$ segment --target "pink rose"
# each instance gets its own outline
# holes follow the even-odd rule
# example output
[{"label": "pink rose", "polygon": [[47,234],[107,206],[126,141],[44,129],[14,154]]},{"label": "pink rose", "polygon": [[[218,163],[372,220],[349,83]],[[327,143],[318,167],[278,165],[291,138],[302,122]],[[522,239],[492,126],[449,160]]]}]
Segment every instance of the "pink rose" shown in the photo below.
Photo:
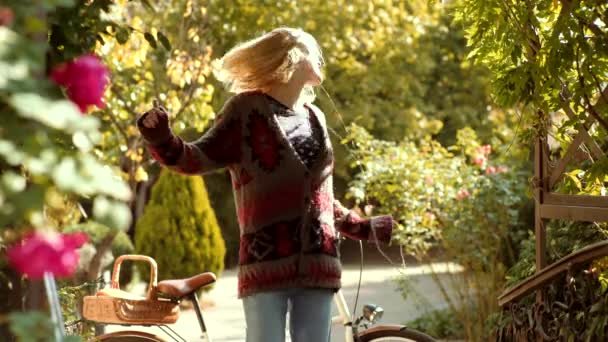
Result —
[{"label": "pink rose", "polygon": [[492,148],[491,145],[483,145],[481,148],[482,151],[485,157],[486,155],[486,157],[492,152]]},{"label": "pink rose", "polygon": [[6,7],[0,7],[0,26],[10,26],[14,20],[14,13],[10,8]]},{"label": "pink rose", "polygon": [[427,185],[432,185],[433,183],[433,178],[429,176],[426,176],[424,180]]},{"label": "pink rose", "polygon": [[457,193],[455,197],[457,200],[461,200],[470,197],[470,193],[465,189],[460,189]]},{"label": "pink rose", "polygon": [[62,234],[54,232],[39,232],[35,231],[26,235],[21,241],[7,250],[7,257],[9,262],[16,270],[32,279],[41,279],[46,271],[59,278],[66,278],[72,275],[75,271],[78,265],[79,259],[78,248],[88,241],[88,236],[84,233]]},{"label": "pink rose", "polygon": [[109,73],[106,67],[97,56],[91,54],[84,55],[70,62],[56,66],[51,73],[51,78],[58,84],[66,88],[68,96],[80,109],[84,113],[89,105],[95,105],[99,107],[103,107],[102,97],[106,86],[108,82]]},{"label": "pink rose", "polygon": [[501,165],[497,167],[497,172],[499,173],[503,173],[508,171],[509,170],[508,167]]},{"label": "pink rose", "polygon": [[486,176],[487,175],[491,175],[497,173],[497,171],[496,167],[492,166],[488,166],[485,171]]},{"label": "pink rose", "polygon": [[473,160],[474,164],[475,164],[479,166],[483,165],[485,163],[486,159],[484,155],[478,154],[480,155],[476,155]]}]

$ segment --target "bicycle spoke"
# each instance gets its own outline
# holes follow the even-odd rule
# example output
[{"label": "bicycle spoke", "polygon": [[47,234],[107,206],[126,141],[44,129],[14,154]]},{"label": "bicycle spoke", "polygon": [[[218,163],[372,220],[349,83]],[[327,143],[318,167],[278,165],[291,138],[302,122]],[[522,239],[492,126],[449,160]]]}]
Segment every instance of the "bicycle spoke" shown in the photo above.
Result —
[{"label": "bicycle spoke", "polygon": [[[160,325],[157,327],[173,340],[177,342],[188,342],[183,338],[176,332],[168,326],[166,325]],[[176,338],[175,336],[176,336],[180,339],[181,339],[181,341]],[[172,333],[171,335],[169,332],[169,331]],[[174,337],[173,334],[175,335]]]}]

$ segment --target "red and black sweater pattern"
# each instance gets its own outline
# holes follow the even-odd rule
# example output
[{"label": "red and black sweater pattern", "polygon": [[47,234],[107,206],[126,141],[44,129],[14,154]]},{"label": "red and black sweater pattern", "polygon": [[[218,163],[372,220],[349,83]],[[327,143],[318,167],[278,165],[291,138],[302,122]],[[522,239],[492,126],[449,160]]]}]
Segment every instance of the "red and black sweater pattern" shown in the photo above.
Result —
[{"label": "red and black sweater pattern", "polygon": [[336,231],[351,239],[389,242],[394,223],[390,216],[363,218],[334,200],[332,183],[333,155],[322,111],[311,105],[307,106],[322,132],[321,147],[313,161],[308,163],[298,153],[279,124],[270,98],[260,93],[244,93],[232,97],[225,105],[212,128],[198,140],[188,144],[172,133],[166,116],[162,116],[156,128],[145,128],[142,123],[145,114],[138,121],[138,126],[153,157],[163,165],[179,173],[197,175],[226,167],[230,171],[241,235],[239,255],[239,298],[257,292],[294,287],[339,288],[341,273],[337,244]]}]

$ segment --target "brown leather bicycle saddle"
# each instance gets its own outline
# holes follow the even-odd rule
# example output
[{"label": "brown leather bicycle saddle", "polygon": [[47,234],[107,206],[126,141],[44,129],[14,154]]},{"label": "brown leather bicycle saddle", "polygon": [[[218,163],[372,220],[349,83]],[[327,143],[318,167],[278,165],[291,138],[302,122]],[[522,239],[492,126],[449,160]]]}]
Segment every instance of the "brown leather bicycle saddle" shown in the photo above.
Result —
[{"label": "brown leather bicycle saddle", "polygon": [[189,295],[195,291],[216,281],[216,277],[214,273],[210,272],[206,272],[189,278],[183,279],[179,279],[165,280],[158,282],[157,289],[160,292],[168,296],[178,299]]}]

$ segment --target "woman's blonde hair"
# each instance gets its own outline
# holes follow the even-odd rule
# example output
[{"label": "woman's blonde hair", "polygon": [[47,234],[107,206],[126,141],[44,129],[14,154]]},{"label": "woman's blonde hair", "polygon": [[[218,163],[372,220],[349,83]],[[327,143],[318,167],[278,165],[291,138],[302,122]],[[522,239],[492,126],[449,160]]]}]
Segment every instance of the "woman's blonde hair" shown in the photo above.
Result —
[{"label": "woman's blonde hair", "polygon": [[[277,83],[285,83],[290,79],[298,63],[314,53],[322,61],[321,49],[312,35],[300,29],[281,27],[259,37],[238,45],[232,49],[221,58],[215,72],[216,77],[232,92],[239,93],[249,91],[266,91]],[[305,87],[299,102],[314,102],[314,92],[312,87]]]}]

